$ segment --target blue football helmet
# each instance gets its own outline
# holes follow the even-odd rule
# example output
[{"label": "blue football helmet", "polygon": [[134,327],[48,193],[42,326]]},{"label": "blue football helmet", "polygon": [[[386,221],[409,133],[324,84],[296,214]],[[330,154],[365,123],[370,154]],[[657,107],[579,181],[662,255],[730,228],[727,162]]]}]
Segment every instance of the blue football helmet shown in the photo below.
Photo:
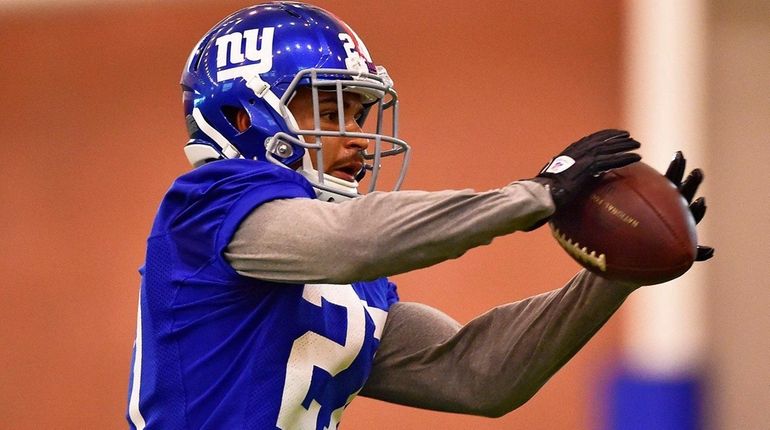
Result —
[{"label": "blue football helmet", "polygon": [[[403,181],[409,160],[409,145],[398,137],[398,97],[384,67],[375,65],[362,41],[350,27],[332,14],[315,6],[293,2],[273,2],[245,8],[227,17],[206,33],[190,55],[182,75],[183,102],[190,139],[184,148],[188,159],[195,167],[212,160],[242,158],[266,161],[297,170],[313,184],[320,198],[335,201],[359,196],[359,180],[370,170],[368,191],[374,191],[383,157],[400,156],[401,162],[394,189],[398,189]],[[315,169],[308,149],[316,149],[316,166],[323,166],[322,141],[323,136],[345,136],[369,140],[369,148],[361,152],[366,162],[354,181],[346,181]],[[336,91],[340,101],[343,92],[351,91],[361,95],[366,112],[357,120],[362,127],[367,116],[377,116],[377,124],[359,132],[321,130],[319,119],[318,91]],[[301,129],[287,106],[300,87],[309,87],[313,93],[315,129]],[[244,108],[250,118],[250,127],[240,132],[233,120],[233,112]],[[345,118],[341,102],[338,107],[339,118]]]}]

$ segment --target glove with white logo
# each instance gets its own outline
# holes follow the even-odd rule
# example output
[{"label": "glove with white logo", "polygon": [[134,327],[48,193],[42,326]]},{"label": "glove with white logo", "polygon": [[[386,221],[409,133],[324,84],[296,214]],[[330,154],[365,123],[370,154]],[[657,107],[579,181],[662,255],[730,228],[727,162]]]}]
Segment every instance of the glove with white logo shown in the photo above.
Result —
[{"label": "glove with white logo", "polygon": [[557,211],[569,204],[580,192],[584,187],[610,169],[619,168],[641,160],[640,155],[628,152],[640,148],[640,143],[634,140],[627,131],[607,129],[589,135],[570,145],[556,157],[550,160],[540,172],[537,177],[531,180],[544,184],[550,191]]}]

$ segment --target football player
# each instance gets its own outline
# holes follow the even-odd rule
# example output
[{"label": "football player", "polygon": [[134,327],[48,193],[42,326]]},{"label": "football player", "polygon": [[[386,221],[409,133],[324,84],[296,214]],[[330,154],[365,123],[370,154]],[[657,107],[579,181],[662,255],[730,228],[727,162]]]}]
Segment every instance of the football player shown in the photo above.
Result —
[{"label": "football player", "polygon": [[[277,2],[248,7],[225,18],[204,35],[190,55],[182,75],[183,102],[190,139],[184,150],[194,169],[178,178],[164,197],[149,237],[142,279],[127,415],[131,429],[336,429],[345,406],[358,394],[421,408],[500,417],[526,402],[603,324],[638,285],[614,283],[582,271],[563,288],[494,309],[464,326],[437,310],[421,304],[399,302],[396,286],[386,278],[456,257],[499,236],[540,226],[596,174],[640,160],[632,151],[640,146],[625,131],[603,130],[569,146],[533,180],[517,181],[492,191],[397,191],[408,165],[410,146],[398,136],[398,98],[386,70],[374,63],[363,42],[351,28],[329,12],[301,3]],[[395,159],[394,189],[378,193],[381,165]]]}]

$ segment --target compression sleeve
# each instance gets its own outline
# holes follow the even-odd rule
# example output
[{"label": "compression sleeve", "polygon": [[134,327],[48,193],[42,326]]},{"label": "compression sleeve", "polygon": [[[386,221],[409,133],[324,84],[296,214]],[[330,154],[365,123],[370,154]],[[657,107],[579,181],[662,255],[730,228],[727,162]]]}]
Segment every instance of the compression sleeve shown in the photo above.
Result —
[{"label": "compression sleeve", "polygon": [[414,303],[396,303],[391,307],[370,377],[360,395],[410,406],[441,411],[497,417],[504,415],[527,401],[598,331],[637,286],[613,283],[583,270],[563,288],[517,302],[497,307],[476,318],[463,327],[448,316],[428,306]]},{"label": "compression sleeve", "polygon": [[554,207],[549,193],[541,184],[520,180],[500,189],[477,193],[471,190],[430,192],[418,191],[378,192],[337,204],[310,199],[288,199],[271,201],[260,206],[243,220],[225,252],[226,259],[242,275],[268,281],[303,283],[330,283],[341,284],[393,275],[428,266],[460,256],[473,247],[489,244],[495,237],[526,229],[554,212]]}]

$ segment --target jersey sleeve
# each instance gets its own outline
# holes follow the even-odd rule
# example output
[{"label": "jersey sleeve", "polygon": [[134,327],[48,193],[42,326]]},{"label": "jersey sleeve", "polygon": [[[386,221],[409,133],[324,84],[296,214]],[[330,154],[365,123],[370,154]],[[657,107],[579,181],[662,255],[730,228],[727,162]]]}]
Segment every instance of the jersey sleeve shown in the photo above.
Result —
[{"label": "jersey sleeve", "polygon": [[244,191],[235,200],[223,218],[215,240],[215,255],[223,259],[224,251],[244,218],[251,212],[262,204],[273,200],[295,198],[314,198],[314,192],[305,188],[302,184],[292,178],[260,178],[258,183],[251,185]]},{"label": "jersey sleeve", "polygon": [[397,286],[395,283],[389,281],[388,296],[388,300],[389,304],[393,305],[392,304],[399,301],[400,297],[398,293]]},{"label": "jersey sleeve", "polygon": [[296,172],[267,163],[250,160],[221,160],[200,167],[176,180],[163,201],[152,235],[166,235],[175,246],[183,271],[191,275],[209,265],[215,270],[209,275],[215,278],[225,278],[240,277],[224,258],[224,250],[243,219],[253,210],[266,202],[278,199],[303,198],[316,198],[312,186]]}]

